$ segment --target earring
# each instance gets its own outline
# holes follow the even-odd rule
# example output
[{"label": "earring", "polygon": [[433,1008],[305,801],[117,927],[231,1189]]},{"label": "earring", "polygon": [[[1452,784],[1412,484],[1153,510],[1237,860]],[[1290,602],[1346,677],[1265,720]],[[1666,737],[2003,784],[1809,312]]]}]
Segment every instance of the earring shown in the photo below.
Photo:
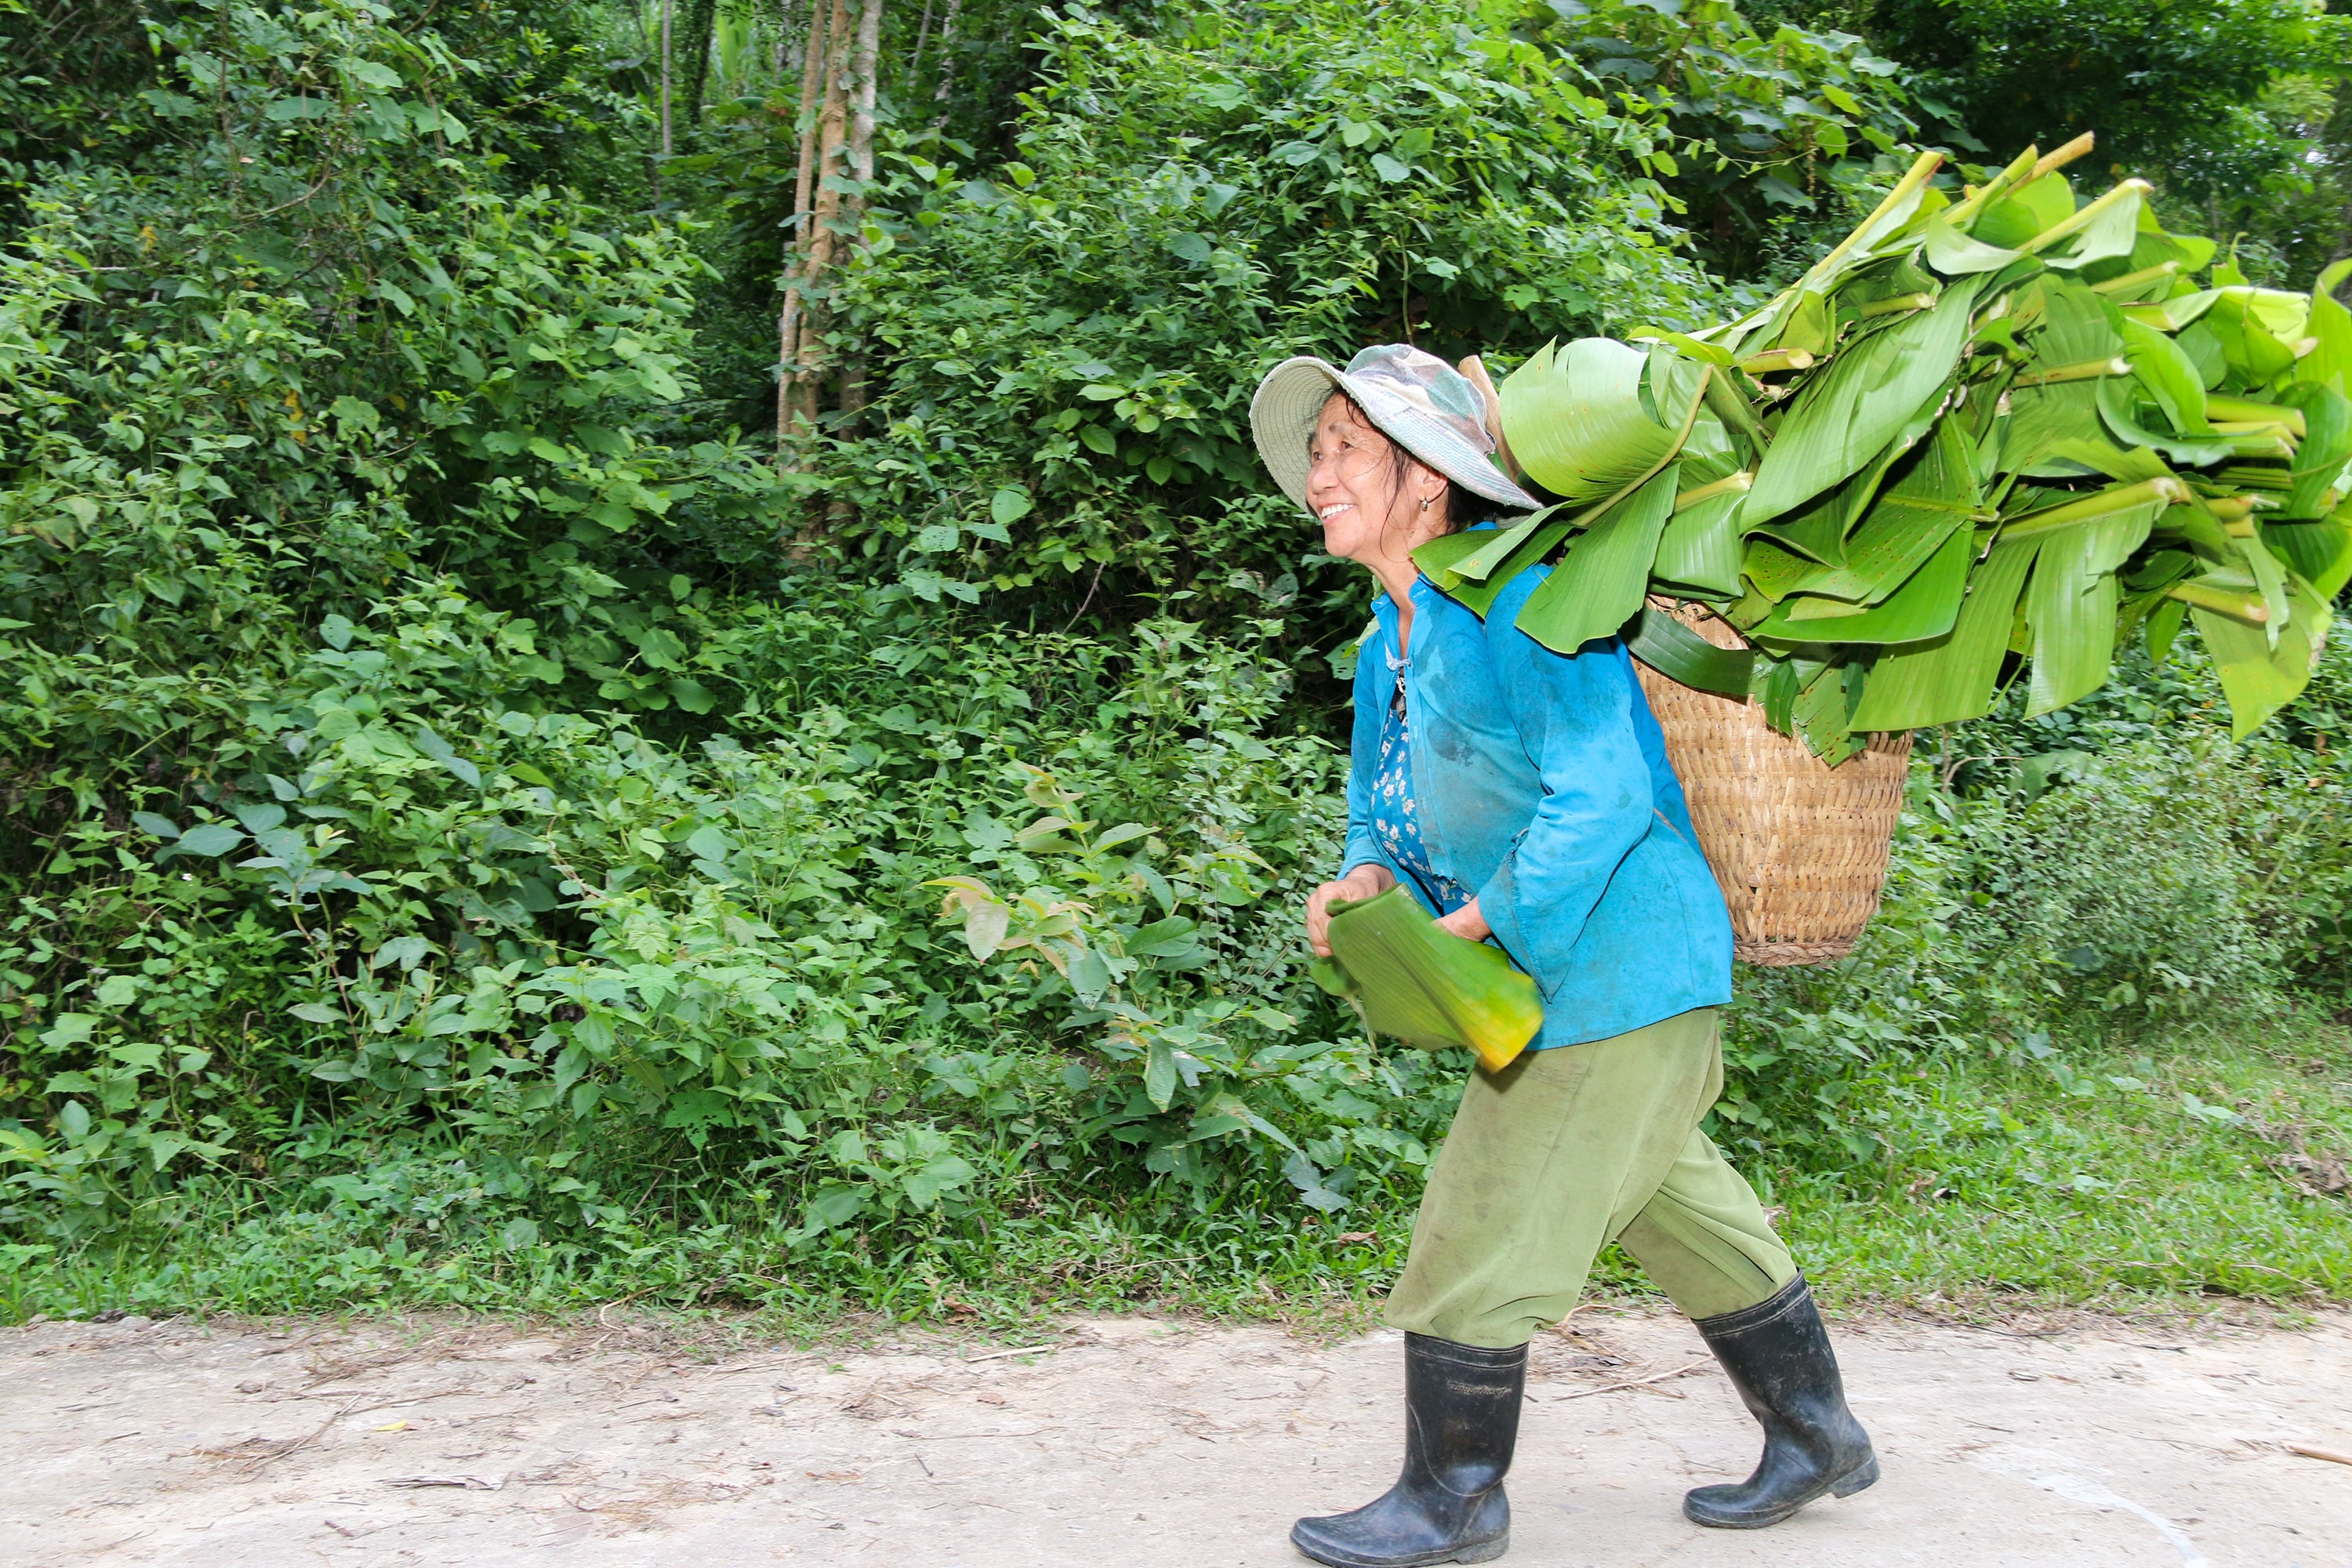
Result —
[{"label": "earring", "polygon": [[1429,510],[1433,503],[1431,499],[1423,499],[1419,503],[1420,510],[1425,511]]}]

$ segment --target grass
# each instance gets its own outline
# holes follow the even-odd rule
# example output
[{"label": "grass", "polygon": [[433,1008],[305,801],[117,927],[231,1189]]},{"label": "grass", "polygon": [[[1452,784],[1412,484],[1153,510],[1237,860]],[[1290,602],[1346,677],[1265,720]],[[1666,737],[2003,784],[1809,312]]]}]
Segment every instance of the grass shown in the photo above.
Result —
[{"label": "grass", "polygon": [[[1850,1095],[1853,1110],[1879,1122],[1885,1157],[1864,1169],[1812,1173],[1745,1161],[1822,1295],[1833,1305],[1898,1304],[1967,1316],[2058,1307],[2179,1314],[2255,1302],[2273,1311],[2352,1301],[2352,1192],[2325,1193],[2352,1150],[2352,1047],[2343,1027],[2305,1017],[2171,1037],[2141,1051],[2124,1044],[1885,1062]],[[451,1242],[425,1229],[293,1208],[280,1194],[254,1190],[202,1201],[163,1223],[60,1249],[0,1247],[0,1321],[114,1310],[243,1312],[388,1310],[441,1307],[564,1316],[597,1310],[744,1317],[762,1331],[825,1336],[912,1321],[1020,1337],[1045,1312],[1146,1310],[1278,1320],[1329,1334],[1367,1325],[1404,1258],[1412,1194],[1373,1191],[1329,1219],[1292,1207],[1200,1212],[1149,1199],[1113,1208],[1037,1193],[898,1241],[848,1237],[795,1257],[775,1220],[754,1212],[719,1225],[614,1234],[600,1250],[508,1247],[491,1235]],[[1596,1270],[1596,1289],[1639,1295],[1642,1277],[1612,1252]]]}]

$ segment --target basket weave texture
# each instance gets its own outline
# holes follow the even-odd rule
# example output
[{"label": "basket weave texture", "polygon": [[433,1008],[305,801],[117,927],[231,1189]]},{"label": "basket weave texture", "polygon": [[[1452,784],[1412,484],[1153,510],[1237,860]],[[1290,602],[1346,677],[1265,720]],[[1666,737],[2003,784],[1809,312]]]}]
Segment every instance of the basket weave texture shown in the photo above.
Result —
[{"label": "basket weave texture", "polygon": [[[1880,902],[1887,870],[1892,833],[1903,805],[1911,737],[1908,732],[1874,736],[1865,749],[1834,769],[1823,765],[1801,742],[1769,729],[1760,705],[1685,687],[1636,661],[1637,673],[1664,733],[1667,756],[1680,780],[1703,850],[1729,906],[1738,958],[1754,964],[1786,965],[1828,963],[1847,955]],[[1734,628],[1700,608],[1654,598],[1653,605],[1673,614],[1719,647],[1744,647]]]}]

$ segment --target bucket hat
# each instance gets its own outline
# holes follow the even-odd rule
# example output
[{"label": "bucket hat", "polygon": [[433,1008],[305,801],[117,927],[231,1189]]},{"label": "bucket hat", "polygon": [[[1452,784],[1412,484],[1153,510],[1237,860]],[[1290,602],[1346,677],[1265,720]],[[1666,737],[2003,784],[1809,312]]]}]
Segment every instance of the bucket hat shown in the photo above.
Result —
[{"label": "bucket hat", "polygon": [[1493,459],[1497,442],[1487,427],[1483,395],[1469,378],[1435,355],[1406,344],[1381,344],[1358,352],[1344,371],[1316,356],[1297,356],[1279,363],[1262,380],[1250,406],[1253,433],[1263,461],[1286,494],[1307,510],[1308,444],[1322,407],[1334,391],[1343,391],[1360,405],[1376,427],[1451,481],[1503,506],[1534,510],[1542,504],[1506,475]]}]

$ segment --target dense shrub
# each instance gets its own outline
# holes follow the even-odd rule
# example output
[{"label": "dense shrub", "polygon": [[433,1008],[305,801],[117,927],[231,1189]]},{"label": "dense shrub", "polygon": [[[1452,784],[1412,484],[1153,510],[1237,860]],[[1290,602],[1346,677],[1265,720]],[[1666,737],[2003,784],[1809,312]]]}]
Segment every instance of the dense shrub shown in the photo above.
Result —
[{"label": "dense shrub", "polygon": [[[1038,13],[1034,76],[1002,147],[898,130],[840,298],[878,401],[800,473],[719,424],[771,326],[715,344],[772,277],[774,165],[677,162],[657,203],[633,134],[646,119],[586,21],[480,0],[437,22],[366,1],[188,0],[64,32],[58,94],[5,82],[19,204],[0,261],[0,1262],[239,1220],[222,1243],[309,1303],[392,1289],[460,1296],[469,1270],[731,1268],[944,1279],[1046,1206],[1080,1227],[1155,1214],[1244,1249],[1304,1215],[1409,1205],[1456,1095],[1464,1060],[1376,1047],[1298,973],[1297,909],[1336,850],[1343,727],[1328,662],[1362,622],[1363,579],[1323,557],[1255,474],[1242,409],[1267,359],[1411,332],[1452,353],[1711,311],[1739,294],[1696,266],[1677,203],[1705,215],[1718,258],[1800,244],[1803,222],[1867,196],[1912,108],[1852,39],[1784,30],[1760,40],[1721,5],[1340,8]],[[1826,973],[1745,977],[1722,1129],[1745,1152],[1838,1172],[1875,1157],[1898,1065],[1927,1051],[2064,1047],[2063,1020],[2192,1021],[2344,970],[2341,678],[2278,737],[2234,750],[2207,732],[2196,689],[2147,671],[2071,714],[1986,723],[1921,761],[1886,912],[1854,961]],[[66,16],[49,4],[0,12],[9,38]],[[774,152],[790,114],[730,132]]]}]

